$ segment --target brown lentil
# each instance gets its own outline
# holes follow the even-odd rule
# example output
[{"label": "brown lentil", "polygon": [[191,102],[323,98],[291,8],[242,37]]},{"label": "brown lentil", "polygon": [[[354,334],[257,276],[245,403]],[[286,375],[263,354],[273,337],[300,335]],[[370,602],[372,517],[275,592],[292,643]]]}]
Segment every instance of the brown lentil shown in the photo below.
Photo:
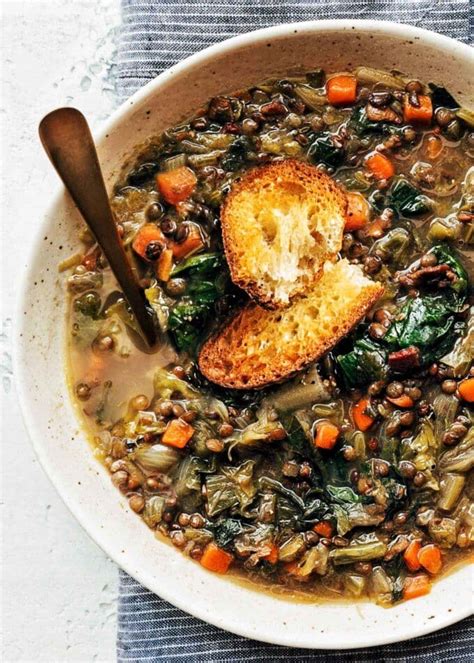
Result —
[{"label": "brown lentil", "polygon": [[337,547],[345,547],[349,545],[349,543],[348,539],[338,535],[337,535],[332,538],[332,543]]},{"label": "brown lentil", "polygon": [[181,416],[180,418],[184,421],[188,423],[191,423],[195,421],[198,415],[197,411],[190,410],[189,411],[185,411]]},{"label": "brown lentil", "polygon": [[377,475],[381,477],[385,477],[388,476],[390,470],[390,466],[388,462],[381,459],[375,459],[374,462],[374,470]]},{"label": "brown lentil", "polygon": [[107,352],[112,350],[114,346],[114,341],[112,337],[110,336],[104,336],[100,338],[95,342],[95,347],[98,351],[103,352]]},{"label": "brown lentil", "polygon": [[455,393],[457,388],[457,384],[455,380],[450,379],[446,379],[441,383],[441,387],[442,391],[446,394],[453,394]]},{"label": "brown lentil", "polygon": [[181,417],[184,413],[185,411],[183,407],[179,404],[174,404],[172,407],[172,412],[173,416],[177,418]]},{"label": "brown lentil", "polygon": [[400,527],[406,524],[406,523],[408,519],[408,514],[405,512],[399,512],[394,516],[393,520],[395,527]]},{"label": "brown lentil", "polygon": [[130,404],[133,409],[137,411],[147,410],[149,406],[149,400],[146,395],[141,394],[136,396],[132,399]]},{"label": "brown lentil", "polygon": [[424,485],[426,481],[426,477],[424,473],[420,472],[417,472],[414,477],[413,482],[416,487],[420,487]]},{"label": "brown lentil", "polygon": [[234,430],[233,426],[227,423],[224,423],[219,426],[218,431],[219,435],[222,437],[228,437],[232,434]]},{"label": "brown lentil", "polygon": [[76,394],[78,398],[82,401],[85,401],[89,399],[91,395],[91,389],[89,385],[85,383],[78,383],[76,386]]},{"label": "brown lentil", "polygon": [[426,254],[425,254],[421,257],[420,262],[421,267],[431,267],[436,265],[437,264],[437,260],[436,256],[432,253],[428,253]]},{"label": "brown lentil", "polygon": [[120,490],[123,491],[127,489],[129,476],[127,472],[123,470],[119,470],[114,472],[111,477],[113,485]]},{"label": "brown lentil", "polygon": [[276,428],[270,432],[267,436],[267,440],[272,441],[280,441],[286,438],[287,437],[287,433],[283,427],[278,427],[280,428]]},{"label": "brown lentil", "polygon": [[414,411],[406,411],[402,413],[401,413],[399,417],[399,422],[402,425],[400,426],[409,427],[413,424],[415,420],[415,416],[413,412]]},{"label": "brown lentil", "polygon": [[190,526],[196,529],[199,529],[203,527],[205,523],[204,519],[201,514],[197,513],[195,513],[190,516],[190,520],[189,522]]},{"label": "brown lentil", "polygon": [[415,465],[408,460],[401,460],[398,466],[398,470],[402,476],[406,479],[413,479],[416,473],[416,469]]},{"label": "brown lentil", "polygon": [[189,554],[191,558],[197,561],[201,559],[203,553],[203,549],[199,546],[195,546],[190,550]]},{"label": "brown lentil", "polygon": [[356,450],[351,446],[346,446],[342,448],[342,453],[345,461],[350,462],[354,461],[357,455]]},{"label": "brown lentil", "polygon": [[391,398],[397,398],[401,396],[403,394],[404,390],[403,384],[399,382],[392,382],[387,385],[386,392],[387,396]]},{"label": "brown lentil", "polygon": [[306,546],[310,547],[316,545],[319,541],[320,539],[319,535],[315,532],[310,530],[304,533],[304,541],[306,545]]},{"label": "brown lentil", "polygon": [[206,448],[210,451],[214,453],[220,453],[224,450],[225,446],[224,442],[223,441],[216,438],[210,438],[206,440]]},{"label": "brown lentil", "polygon": [[422,395],[422,391],[417,387],[405,387],[404,391],[413,401],[417,401],[421,399]]},{"label": "brown lentil", "polygon": [[129,497],[129,505],[132,510],[136,513],[140,513],[144,509],[145,505],[145,500],[143,496],[138,494],[134,494]]},{"label": "brown lentil", "polygon": [[368,331],[370,336],[375,340],[381,339],[386,333],[386,329],[383,325],[374,322],[369,325],[369,327]]},{"label": "brown lentil", "polygon": [[310,477],[312,473],[312,469],[310,465],[308,463],[304,462],[300,465],[299,472],[299,477],[305,479]]},{"label": "brown lentil", "polygon": [[181,530],[178,530],[171,532],[170,537],[171,541],[175,546],[179,548],[183,548],[184,547],[186,543],[186,539],[184,534]]},{"label": "brown lentil", "polygon": [[364,576],[368,576],[372,571],[372,564],[369,562],[356,562],[354,565],[354,570]]}]

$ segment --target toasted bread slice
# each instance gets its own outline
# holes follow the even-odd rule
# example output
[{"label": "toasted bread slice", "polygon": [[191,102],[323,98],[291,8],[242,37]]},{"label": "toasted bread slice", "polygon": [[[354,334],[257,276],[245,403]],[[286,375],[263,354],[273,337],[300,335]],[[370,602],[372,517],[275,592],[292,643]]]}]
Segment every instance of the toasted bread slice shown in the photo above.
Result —
[{"label": "toasted bread slice", "polygon": [[341,247],[347,201],[345,195],[332,178],[311,165],[292,159],[274,163],[250,171],[234,184],[222,208],[221,217],[225,254],[230,267],[232,280],[265,308],[284,308],[294,296],[303,292],[320,277],[324,261],[335,258]]},{"label": "toasted bread slice", "polygon": [[336,263],[326,262],[322,278],[317,282],[304,298],[299,298],[289,307],[280,311],[269,311],[252,302],[236,314],[228,324],[205,342],[199,354],[199,366],[202,373],[210,380],[225,387],[240,389],[259,388],[288,378],[319,358],[336,344],[367,312],[384,291],[382,284],[367,279],[360,268],[343,259]]}]

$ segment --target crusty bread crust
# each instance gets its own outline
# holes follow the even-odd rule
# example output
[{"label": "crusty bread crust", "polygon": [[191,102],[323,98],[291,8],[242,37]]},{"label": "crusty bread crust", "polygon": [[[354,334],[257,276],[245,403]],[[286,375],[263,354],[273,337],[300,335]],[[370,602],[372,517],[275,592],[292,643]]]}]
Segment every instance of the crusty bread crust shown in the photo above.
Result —
[{"label": "crusty bread crust", "polygon": [[292,158],[247,171],[243,177],[235,182],[222,207],[221,218],[224,248],[233,281],[261,305],[270,309],[285,308],[293,297],[302,293],[322,276],[322,265],[327,260],[334,260],[341,247],[347,204],[346,195],[333,179],[310,164]]},{"label": "crusty bread crust", "polygon": [[334,263],[325,263],[322,278],[304,298],[299,298],[289,307],[280,311],[267,310],[252,302],[238,312],[219,330],[206,341],[200,351],[198,361],[200,370],[206,378],[224,387],[236,389],[257,389],[287,379],[318,359],[341,340],[366,314],[383,293],[384,288],[380,283],[372,281],[364,276],[360,267],[349,264],[346,259]]}]

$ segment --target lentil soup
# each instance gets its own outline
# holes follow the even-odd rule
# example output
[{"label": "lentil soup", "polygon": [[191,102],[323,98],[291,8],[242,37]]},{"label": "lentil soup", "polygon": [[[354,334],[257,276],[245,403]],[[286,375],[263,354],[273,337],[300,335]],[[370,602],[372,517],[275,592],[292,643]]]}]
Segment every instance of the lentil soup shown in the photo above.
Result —
[{"label": "lentil soup", "polygon": [[[271,80],[247,90],[213,98],[192,120],[150,140],[118,181],[112,201],[118,229],[153,312],[161,340],[154,352],[147,351],[125,302],[96,243],[86,230],[82,234],[83,250],[60,266],[71,271],[67,279],[70,301],[68,321],[70,383],[97,455],[110,470],[112,481],[147,525],[210,571],[239,573],[256,582],[321,598],[370,598],[385,606],[429,593],[431,582],[467,557],[474,538],[473,478],[474,322],[471,285],[474,201],[474,116],[441,87],[361,66],[354,71],[330,74],[319,69],[289,80]],[[202,342],[249,299],[232,281],[222,244],[219,209],[233,185],[247,170],[289,159],[303,160],[332,177],[348,198],[340,257],[360,266],[366,276],[385,285],[383,297],[344,339],[290,380],[255,391],[225,389],[208,381],[199,371],[197,359]]]}]

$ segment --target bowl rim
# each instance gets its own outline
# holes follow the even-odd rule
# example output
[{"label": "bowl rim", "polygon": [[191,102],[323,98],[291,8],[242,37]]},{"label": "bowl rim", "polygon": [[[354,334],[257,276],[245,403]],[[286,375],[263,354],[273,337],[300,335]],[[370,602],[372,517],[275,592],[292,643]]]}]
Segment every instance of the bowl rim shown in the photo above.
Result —
[{"label": "bowl rim", "polygon": [[[329,19],[287,23],[263,28],[241,34],[219,42],[193,54],[162,72],[138,90],[114,111],[94,134],[95,143],[100,145],[111,131],[122,123],[137,104],[145,100],[170,78],[219,54],[227,53],[256,42],[288,36],[296,32],[338,32],[346,30],[362,31],[422,41],[436,48],[457,51],[463,59],[471,60],[474,66],[474,51],[468,45],[451,38],[422,28],[390,21],[363,19]],[[42,213],[43,223],[39,224],[34,235],[21,276],[13,327],[13,371],[20,408],[25,426],[37,457],[42,467],[64,503],[92,540],[120,567],[145,588],[153,585],[152,575],[144,568],[138,569],[127,559],[120,559],[113,544],[109,544],[107,537],[98,524],[90,521],[83,506],[61,488],[60,471],[56,470],[43,453],[43,441],[28,414],[29,393],[24,386],[23,374],[26,369],[26,358],[22,357],[25,350],[22,335],[24,321],[23,304],[27,297],[33,261],[39,247],[45,221],[57,207],[65,193],[63,186],[59,183],[55,194]],[[159,596],[181,610],[203,621],[237,635],[271,644],[311,649],[346,650],[377,646],[403,641],[431,633],[457,622],[473,613],[469,606],[456,605],[456,610],[421,626],[417,626],[415,621],[403,631],[388,632],[368,630],[367,636],[354,643],[339,644],[328,642],[313,644],[299,641],[296,632],[293,637],[278,633],[266,634],[251,631],[237,621],[231,623],[213,612],[211,616],[202,609],[186,604],[178,592],[169,592],[167,588],[160,592]]]}]

